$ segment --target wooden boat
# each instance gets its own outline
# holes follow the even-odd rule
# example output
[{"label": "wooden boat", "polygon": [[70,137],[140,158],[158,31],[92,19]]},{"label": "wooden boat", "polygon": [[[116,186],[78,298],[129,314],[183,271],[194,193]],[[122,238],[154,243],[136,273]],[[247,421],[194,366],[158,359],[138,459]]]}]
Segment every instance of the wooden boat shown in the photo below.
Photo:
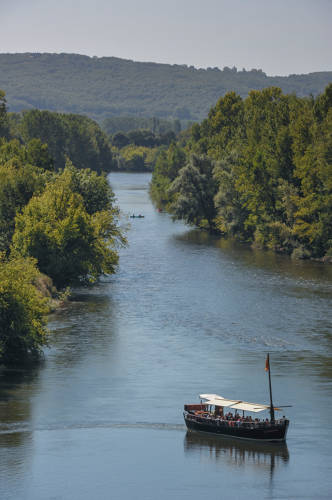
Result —
[{"label": "wooden boat", "polygon": [[134,214],[129,216],[131,217],[129,218],[144,218],[144,215],[138,214],[140,215],[136,215]]},{"label": "wooden boat", "polygon": [[[268,442],[285,442],[286,436],[289,425],[289,420],[284,417],[280,419],[275,419],[275,411],[282,411],[280,407],[274,407],[272,400],[272,393],[269,354],[266,361],[266,369],[269,373],[270,405],[252,403],[235,399],[227,399],[216,394],[200,394],[201,404],[190,404],[184,406],[184,419],[188,430],[203,432],[242,439],[256,440]],[[260,419],[249,416],[245,416],[245,412],[257,414],[268,410],[270,413],[270,419]],[[225,408],[229,410],[226,414]]]}]

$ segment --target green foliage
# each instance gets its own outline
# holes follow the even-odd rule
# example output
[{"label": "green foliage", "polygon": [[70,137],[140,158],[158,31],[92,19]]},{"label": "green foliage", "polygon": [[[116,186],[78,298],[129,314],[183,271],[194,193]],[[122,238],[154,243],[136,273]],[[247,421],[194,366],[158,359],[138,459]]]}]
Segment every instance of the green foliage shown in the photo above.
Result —
[{"label": "green foliage", "polygon": [[[239,71],[235,68],[225,68],[221,70],[217,68],[197,69],[192,66],[160,64],[145,62],[137,62],[111,57],[96,58],[72,54],[48,54],[28,53],[24,54],[0,54],[0,87],[6,90],[9,109],[14,112],[35,108],[86,115],[101,122],[106,119],[118,116],[155,117],[160,119],[201,120],[205,118],[209,110],[219,97],[232,90],[245,99],[250,90],[255,89],[259,90],[269,86],[277,86],[287,93],[296,93],[300,96],[318,95],[331,80],[331,72],[319,72],[306,75],[292,75],[285,77],[269,77],[261,70]],[[140,124],[132,128],[151,128]],[[129,129],[120,128],[111,133],[121,130],[126,133]],[[71,158],[74,164],[78,165],[75,158]]]},{"label": "green foliage", "polygon": [[147,147],[151,148],[163,145],[169,146],[176,138],[175,132],[171,131],[165,132],[164,134],[158,135],[151,131],[142,129],[132,130],[132,131],[128,132],[127,136],[129,141],[128,144],[132,144],[138,146]]},{"label": "green foliage", "polygon": [[169,205],[172,199],[169,189],[171,183],[176,177],[179,171],[186,164],[186,156],[184,150],[179,145],[172,143],[166,152],[163,149],[157,157],[153,174],[153,181],[150,187],[150,194],[154,202],[160,207]]},{"label": "green foliage", "polygon": [[118,155],[117,160],[117,166],[119,170],[138,171],[136,172],[148,171],[152,171],[156,162],[159,152],[159,148],[152,148],[140,146],[136,146],[131,144],[123,148],[122,148]]},{"label": "green foliage", "polygon": [[126,134],[122,132],[118,132],[114,134],[112,138],[112,142],[113,146],[120,149],[130,144],[130,140],[127,134]]},{"label": "green foliage", "polygon": [[115,199],[114,194],[107,180],[105,173],[99,174],[96,172],[89,169],[78,169],[74,167],[70,160],[67,160],[65,172],[68,173],[71,179],[70,183],[70,187],[72,191],[81,195],[83,200],[85,210],[91,215],[99,211],[108,210],[115,210],[113,206]]},{"label": "green foliage", "polygon": [[[331,138],[332,132],[332,108],[331,103],[319,115],[319,119],[313,121],[309,129],[309,134],[312,138],[311,144],[308,145],[302,157],[297,157],[295,163],[295,176],[300,182],[301,196],[296,197],[297,210],[295,214],[294,234],[306,249],[312,249],[313,255],[318,256],[328,252],[331,246],[332,226],[332,142]],[[331,93],[332,83],[322,98]]]},{"label": "green foliage", "polygon": [[[106,174],[100,175],[89,169],[76,169],[68,158],[66,162],[66,168],[58,173],[54,172],[53,163],[48,146],[38,138],[28,138],[31,131],[37,135],[49,134],[52,147],[66,129],[70,137],[75,137],[70,144],[72,157],[88,129],[84,129],[80,117],[69,116],[62,120],[61,115],[32,112],[23,116],[11,115],[10,130],[15,138],[10,141],[0,137],[0,363],[21,363],[32,357],[37,357],[46,341],[46,315],[49,310],[47,302],[55,290],[50,275],[58,287],[64,287],[69,284],[90,282],[94,281],[102,274],[114,272],[118,259],[116,248],[118,244],[124,244],[125,240],[118,226],[119,209],[114,206],[114,196],[106,178]],[[98,144],[99,129],[96,134],[92,134],[90,146],[97,139],[100,162],[103,157],[102,151],[103,137]],[[63,142],[55,152],[64,159]],[[63,300],[69,293],[67,288],[59,297]],[[89,161],[93,160],[96,150],[95,144],[91,155]],[[26,144],[19,142],[25,132]],[[42,275],[39,270],[48,273]],[[42,124],[39,129],[38,119]],[[92,121],[92,128],[97,127]]]},{"label": "green foliage", "polygon": [[47,333],[45,327],[48,308],[47,300],[40,293],[36,287],[36,281],[41,277],[33,259],[27,259],[19,258],[7,261],[2,255],[0,259],[0,362],[8,364],[21,363],[39,355],[41,347],[47,342]]},{"label": "green foliage", "polygon": [[39,139],[33,138],[27,142],[25,149],[26,153],[26,157],[25,161],[29,164],[40,168],[45,170],[54,171],[54,163],[53,159],[50,155],[48,145],[44,143]]},{"label": "green foliage", "polygon": [[3,137],[8,137],[9,133],[9,124],[8,120],[6,102],[5,93],[4,91],[0,89],[0,138]]},{"label": "green foliage", "polygon": [[[114,167],[114,161],[109,141],[106,135],[94,121],[84,116],[69,114],[63,114],[47,111],[40,111],[36,109],[29,111],[25,111],[16,118],[15,127],[15,134],[23,140],[26,144],[30,144],[30,148],[38,142],[32,142],[38,140],[43,144],[47,144],[47,148],[50,155],[54,160],[54,166],[56,170],[64,168],[67,156],[78,168],[90,168],[99,172],[105,171],[108,172]],[[32,150],[30,154],[34,154]],[[13,116],[11,120],[13,123]]]},{"label": "green foliage", "polygon": [[169,193],[175,196],[170,206],[170,210],[176,219],[183,219],[190,224],[194,224],[203,228],[213,229],[216,213],[214,203],[214,197],[216,193],[215,185],[212,174],[214,163],[209,159],[192,155],[186,165],[179,170],[178,175],[169,187]]},{"label": "green foliage", "polygon": [[214,200],[216,211],[215,226],[221,233],[236,237],[242,240],[248,240],[248,234],[245,228],[245,222],[248,216],[248,212],[241,201],[241,197],[236,187],[237,176],[236,169],[241,160],[237,151],[230,151],[229,155],[225,155],[223,159],[216,162],[213,173],[215,183],[218,188]]},{"label": "green foliage", "polygon": [[46,170],[53,171],[53,160],[49,153],[47,144],[43,144],[39,139],[33,139],[28,141],[26,145],[21,144],[18,139],[13,139],[8,141],[4,140],[0,140],[0,164],[5,164],[9,162],[12,164],[19,164],[21,165],[26,164]]},{"label": "green foliage", "polygon": [[[192,126],[190,135],[181,140],[188,159],[194,153],[201,155],[201,161],[210,159],[215,161],[212,178],[207,185],[201,178],[199,170],[187,160],[186,168],[178,167],[170,174],[166,152],[161,158],[153,174],[151,192],[155,200],[166,200],[170,210],[178,217],[200,226],[204,220],[209,220],[209,226],[223,234],[234,236],[258,246],[288,253],[300,258],[329,256],[331,252],[332,229],[332,89],[331,83],[318,98],[299,98],[293,95],[284,95],[279,88],[274,87],[251,92],[245,101],[232,92],[220,99],[203,122]],[[206,208],[199,200],[210,200],[213,195],[214,214],[210,204],[210,218],[206,217]]]},{"label": "green foliage", "polygon": [[26,156],[25,148],[19,146],[16,140],[3,144],[0,148],[0,251],[4,251],[8,252],[14,230],[16,213],[20,211],[29,201],[33,195],[42,192],[49,176],[51,175],[37,167],[28,164],[24,164],[22,157]]},{"label": "green foliage", "polygon": [[[13,236],[13,254],[36,258],[40,271],[51,277],[57,287],[61,288],[69,284],[94,282],[101,274],[110,274],[115,272],[118,256],[115,249],[117,243],[124,241],[117,225],[117,209],[110,209],[100,210],[89,214],[85,208],[83,197],[77,192],[73,192],[72,185],[78,180],[73,178],[71,171],[67,168],[63,173],[57,176],[53,181],[48,183],[44,191],[41,195],[33,197],[16,218],[15,232]],[[91,212],[93,203],[88,203]]]},{"label": "green foliage", "polygon": [[113,144],[114,142],[114,135],[120,132],[126,134],[131,131],[136,130],[150,130],[153,134],[161,136],[170,132],[177,134],[181,131],[181,122],[178,120],[166,120],[154,117],[150,118],[135,116],[116,116],[107,118],[102,124],[102,128],[108,135],[113,136]]},{"label": "green foliage", "polygon": [[160,153],[164,148],[164,146],[169,146],[176,138],[174,131],[168,131],[161,135],[157,135],[150,130],[138,129],[136,130],[132,130],[126,134],[119,132],[114,135],[112,139],[112,144],[115,149],[117,166],[118,170],[141,171],[152,171],[155,165]]}]

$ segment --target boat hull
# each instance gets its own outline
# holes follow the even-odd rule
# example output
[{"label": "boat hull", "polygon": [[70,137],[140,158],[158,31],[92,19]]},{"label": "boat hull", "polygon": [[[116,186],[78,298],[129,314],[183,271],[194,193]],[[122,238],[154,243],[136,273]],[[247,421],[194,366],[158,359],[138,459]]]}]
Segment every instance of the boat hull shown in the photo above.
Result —
[{"label": "boat hull", "polygon": [[285,442],[289,423],[288,419],[279,423],[265,425],[267,424],[256,425],[252,423],[248,423],[237,425],[237,422],[230,422],[217,419],[210,419],[203,417],[198,417],[185,413],[184,414],[184,419],[188,430],[230,437],[239,439],[272,442]]}]

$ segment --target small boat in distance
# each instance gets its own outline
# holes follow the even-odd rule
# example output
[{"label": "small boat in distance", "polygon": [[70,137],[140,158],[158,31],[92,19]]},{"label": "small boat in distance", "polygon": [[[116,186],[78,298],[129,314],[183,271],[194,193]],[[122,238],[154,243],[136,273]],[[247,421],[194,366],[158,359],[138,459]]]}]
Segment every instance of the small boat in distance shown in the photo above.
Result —
[{"label": "small boat in distance", "polygon": [[[200,394],[201,404],[190,404],[184,406],[184,419],[188,430],[195,431],[205,432],[234,438],[256,440],[268,442],[284,442],[286,438],[289,422],[284,416],[280,419],[275,419],[275,411],[281,411],[281,408],[274,407],[272,400],[272,393],[269,354],[267,356],[265,370],[269,372],[270,405],[251,403],[245,401],[234,399],[227,399],[216,394]],[[245,412],[256,414],[268,410],[270,413],[270,418],[262,419],[245,416]],[[224,410],[228,408],[228,413]]]},{"label": "small boat in distance", "polygon": [[139,215],[132,214],[131,216],[130,214],[130,218],[144,218],[144,215],[139,214]]}]

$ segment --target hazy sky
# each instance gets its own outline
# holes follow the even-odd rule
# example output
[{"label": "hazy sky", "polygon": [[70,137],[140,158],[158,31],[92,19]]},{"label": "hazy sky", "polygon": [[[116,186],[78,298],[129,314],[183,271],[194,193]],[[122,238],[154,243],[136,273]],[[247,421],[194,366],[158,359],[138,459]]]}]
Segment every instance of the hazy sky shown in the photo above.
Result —
[{"label": "hazy sky", "polygon": [[241,69],[261,68],[270,75],[332,70],[332,0],[111,0],[0,0],[1,23],[0,36],[0,52],[66,52],[102,56],[113,56],[140,61],[150,61],[193,65],[197,67],[235,66]]}]

